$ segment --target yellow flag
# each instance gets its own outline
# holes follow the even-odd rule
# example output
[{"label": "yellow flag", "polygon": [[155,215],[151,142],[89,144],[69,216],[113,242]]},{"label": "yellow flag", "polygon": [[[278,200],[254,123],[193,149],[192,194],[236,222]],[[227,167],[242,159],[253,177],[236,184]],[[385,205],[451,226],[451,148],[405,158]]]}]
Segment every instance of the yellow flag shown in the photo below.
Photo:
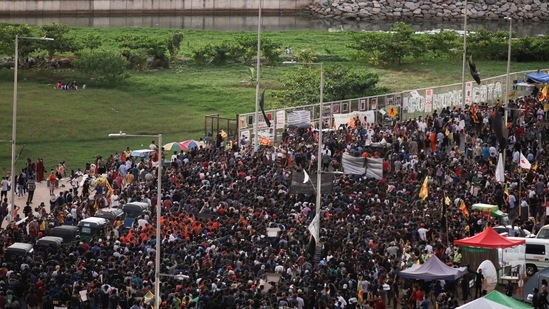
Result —
[{"label": "yellow flag", "polygon": [[419,194],[419,198],[422,198],[420,199],[425,200],[428,196],[428,176],[426,176],[420,189]]},{"label": "yellow flag", "polygon": [[445,197],[445,203],[448,207],[451,203],[451,201],[449,197]]}]

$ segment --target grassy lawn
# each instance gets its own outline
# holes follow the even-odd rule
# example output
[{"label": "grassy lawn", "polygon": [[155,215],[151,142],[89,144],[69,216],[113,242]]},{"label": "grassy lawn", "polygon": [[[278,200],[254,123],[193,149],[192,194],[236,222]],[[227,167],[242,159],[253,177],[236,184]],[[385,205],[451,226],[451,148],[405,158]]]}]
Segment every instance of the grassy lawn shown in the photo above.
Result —
[{"label": "grassy lawn", "polygon": [[[122,151],[127,145],[134,149],[145,148],[151,143],[152,138],[138,138],[116,139],[108,138],[109,133],[123,131],[129,134],[152,134],[163,133],[165,143],[193,138],[198,139],[204,135],[204,115],[216,113],[229,117],[254,110],[255,86],[249,82],[249,65],[199,66],[186,64],[169,70],[132,74],[129,79],[107,89],[90,87],[86,90],[70,91],[54,90],[53,86],[58,79],[68,79],[74,76],[70,71],[42,73],[20,71],[17,132],[18,149],[24,146],[18,168],[22,167],[26,158],[44,158],[47,169],[60,161],[65,160],[69,169],[82,168],[98,154],[106,155]],[[296,50],[308,48],[332,60],[325,62],[327,66],[339,63],[348,66],[363,67],[380,75],[380,86],[386,86],[396,91],[461,82],[461,60],[427,60],[394,68],[384,69],[370,68],[364,63],[356,63],[350,60],[351,51],[346,47],[351,35],[343,33],[287,31],[264,34],[269,38]],[[0,76],[0,140],[11,140],[12,99],[13,83],[10,71],[2,69]],[[182,54],[188,57],[192,48],[211,42],[217,42],[228,39],[236,33],[211,31],[185,31]],[[275,89],[280,87],[279,77],[293,67],[281,66],[264,66],[261,72],[262,88]],[[79,33],[87,32],[101,35],[106,44],[111,44],[116,36],[123,32],[136,31],[132,28],[109,28],[102,29],[80,28]],[[505,74],[506,63],[477,61],[477,65],[483,77]],[[9,170],[11,151],[9,142],[0,143],[0,175]],[[547,67],[547,64],[533,63],[512,64],[512,71],[530,70]],[[168,30],[142,29],[150,35],[166,34]]]}]

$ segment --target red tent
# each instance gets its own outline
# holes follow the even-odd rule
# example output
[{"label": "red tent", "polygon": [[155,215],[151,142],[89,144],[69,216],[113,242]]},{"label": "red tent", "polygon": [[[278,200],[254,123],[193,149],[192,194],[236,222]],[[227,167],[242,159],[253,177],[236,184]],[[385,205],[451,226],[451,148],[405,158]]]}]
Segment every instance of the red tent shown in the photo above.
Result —
[{"label": "red tent", "polygon": [[500,249],[512,247],[526,243],[524,239],[518,240],[511,240],[498,234],[497,232],[490,227],[487,227],[483,232],[471,237],[453,241],[455,245],[462,246],[484,248]]}]

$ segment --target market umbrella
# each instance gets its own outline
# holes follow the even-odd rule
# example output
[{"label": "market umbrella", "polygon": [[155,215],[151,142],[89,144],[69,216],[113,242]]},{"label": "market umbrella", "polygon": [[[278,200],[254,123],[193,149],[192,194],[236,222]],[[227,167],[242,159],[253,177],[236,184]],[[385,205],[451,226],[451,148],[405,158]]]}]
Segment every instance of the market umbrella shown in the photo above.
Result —
[{"label": "market umbrella", "polygon": [[192,148],[198,148],[198,143],[194,140],[190,139],[192,140],[187,140],[179,143],[181,147],[181,150],[188,150]]},{"label": "market umbrella", "polygon": [[175,142],[170,142],[172,143],[165,144],[163,147],[164,151],[178,151],[183,150],[181,143]]},{"label": "market umbrella", "polygon": [[491,300],[489,300],[485,298],[479,298],[471,302],[469,302],[461,306],[457,307],[457,309],[508,309],[512,308],[505,305],[500,304]]}]

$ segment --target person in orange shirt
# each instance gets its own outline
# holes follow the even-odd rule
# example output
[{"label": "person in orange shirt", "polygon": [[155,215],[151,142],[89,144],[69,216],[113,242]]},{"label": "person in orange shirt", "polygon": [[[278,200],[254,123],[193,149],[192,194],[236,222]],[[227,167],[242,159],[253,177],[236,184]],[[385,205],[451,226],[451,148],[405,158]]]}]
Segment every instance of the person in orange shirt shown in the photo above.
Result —
[{"label": "person in orange shirt", "polygon": [[55,174],[55,171],[52,169],[49,176],[48,181],[50,193],[50,195],[54,195],[54,190],[57,183],[57,178]]},{"label": "person in orange shirt", "polygon": [[436,135],[435,131],[431,131],[430,135],[429,136],[430,144],[431,148],[431,152],[434,153],[436,152]]}]

